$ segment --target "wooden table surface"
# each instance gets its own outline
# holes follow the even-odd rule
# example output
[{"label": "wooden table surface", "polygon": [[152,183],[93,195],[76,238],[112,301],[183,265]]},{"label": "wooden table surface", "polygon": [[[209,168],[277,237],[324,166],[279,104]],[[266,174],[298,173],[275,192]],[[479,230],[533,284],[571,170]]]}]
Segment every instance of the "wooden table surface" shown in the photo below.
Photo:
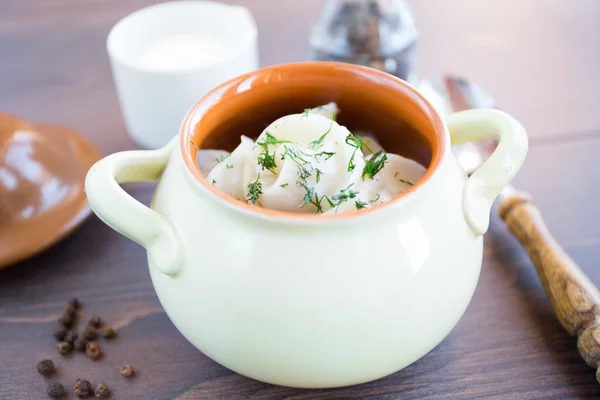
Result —
[{"label": "wooden table surface", "polygon": [[[428,355],[402,371],[372,383],[333,390],[299,390],[268,385],[237,375],[207,358],[180,336],[163,311],[150,281],[143,249],[92,217],[76,233],[44,253],[11,268],[0,271],[0,399],[45,399],[45,382],[35,371],[36,361],[51,356],[61,368],[58,378],[69,388],[76,377],[107,381],[118,399],[422,399],[561,399],[600,398],[600,385],[577,353],[575,340],[561,330],[526,254],[494,213],[485,242],[484,260],[479,285],[467,312],[449,336]],[[600,27],[600,1],[596,0],[441,0],[413,1],[412,5],[422,34],[420,45],[421,71],[426,77],[453,71],[475,80],[495,96],[502,108],[519,118],[528,129],[532,141],[529,157],[514,183],[534,196],[556,238],[595,283],[600,285],[600,212],[596,202],[600,195],[600,176],[596,162],[600,149]],[[39,121],[53,121],[78,129],[105,153],[136,147],[127,136],[121,117],[105,51],[105,38],[111,26],[125,15],[154,1],[150,0],[0,0],[0,109]],[[320,0],[238,0],[252,10],[258,23],[262,65],[302,60],[308,55],[308,29],[323,4]],[[50,333],[65,302],[71,295],[82,299],[86,317],[96,312],[118,328],[119,338],[105,346],[105,359],[96,363],[78,354],[62,359],[56,354]],[[154,187],[138,185],[128,188],[133,195],[148,203]],[[121,378],[117,368],[124,363],[131,363],[139,370],[135,380]]]}]

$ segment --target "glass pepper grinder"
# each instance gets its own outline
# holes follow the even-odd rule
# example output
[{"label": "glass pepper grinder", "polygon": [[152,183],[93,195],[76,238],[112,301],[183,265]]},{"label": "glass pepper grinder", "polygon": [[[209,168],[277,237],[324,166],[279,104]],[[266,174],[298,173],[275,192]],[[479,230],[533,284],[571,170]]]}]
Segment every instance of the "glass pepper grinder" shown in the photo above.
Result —
[{"label": "glass pepper grinder", "polygon": [[412,14],[406,0],[325,0],[323,12],[312,30],[310,39],[312,60],[344,62],[363,65],[379,69],[412,83],[416,82],[416,44],[418,35]]}]

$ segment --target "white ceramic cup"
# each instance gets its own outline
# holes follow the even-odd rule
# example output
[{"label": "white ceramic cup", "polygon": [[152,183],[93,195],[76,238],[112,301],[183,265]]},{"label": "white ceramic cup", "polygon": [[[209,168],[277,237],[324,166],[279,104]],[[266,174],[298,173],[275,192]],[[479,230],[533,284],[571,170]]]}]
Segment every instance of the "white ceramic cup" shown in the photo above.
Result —
[{"label": "white ceramic cup", "polygon": [[[147,148],[160,148],[178,133],[182,119],[193,104],[212,88],[236,76],[256,69],[258,65],[257,32],[256,25],[250,13],[246,8],[209,1],[178,1],[154,5],[137,11],[127,16],[116,24],[108,35],[107,48],[122,112],[130,136],[140,145]],[[195,62],[189,58],[178,63],[171,54],[168,58],[151,62],[143,55],[149,46],[163,40],[162,46],[168,46],[163,39],[168,38],[173,46],[184,45],[175,38],[196,37],[200,35],[223,44],[206,59]],[[172,51],[185,51],[180,48]]]}]

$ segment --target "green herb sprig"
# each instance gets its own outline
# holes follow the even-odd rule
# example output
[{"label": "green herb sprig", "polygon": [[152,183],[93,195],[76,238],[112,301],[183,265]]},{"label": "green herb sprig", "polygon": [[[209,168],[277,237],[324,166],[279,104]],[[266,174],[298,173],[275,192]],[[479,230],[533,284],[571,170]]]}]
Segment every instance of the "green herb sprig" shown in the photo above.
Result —
[{"label": "green herb sprig", "polygon": [[289,143],[293,143],[288,140],[277,140],[274,136],[267,132],[266,133],[264,140],[255,144],[262,149],[257,160],[257,164],[261,166],[262,170],[266,169],[275,174],[275,168],[277,167],[275,159],[275,150],[271,153],[268,146],[273,146],[278,144]]},{"label": "green herb sprig", "polygon": [[408,184],[410,186],[414,186],[414,183],[411,182],[400,178],[398,178],[398,176],[400,173],[401,172],[396,172],[395,175],[396,178],[402,183]]},{"label": "green herb sprig", "polygon": [[229,155],[231,154],[223,154],[219,157],[221,158],[215,158],[215,160],[217,163],[221,163],[222,162],[231,156]]},{"label": "green herb sprig", "polygon": [[314,149],[317,149],[323,145],[323,142],[325,138],[331,131],[333,123],[333,121],[332,121],[327,131],[321,136],[317,139],[308,144],[310,145],[309,146]]},{"label": "green herb sprig", "polygon": [[248,187],[248,196],[246,200],[247,203],[250,202],[255,205],[260,196],[263,192],[262,191],[262,184],[259,180],[260,176],[260,174],[259,174],[256,179],[256,180],[248,184],[247,189]]},{"label": "green herb sprig", "polygon": [[387,154],[380,150],[373,154],[370,158],[365,160],[366,161],[365,166],[361,175],[361,177],[364,181],[366,175],[372,180],[377,174],[384,166],[387,160]]},{"label": "green herb sprig", "polygon": [[380,194],[376,194],[376,198],[372,200],[368,201],[364,201],[360,200],[361,199],[355,201],[355,208],[358,210],[365,208],[371,204],[372,204],[378,201],[380,197]]}]

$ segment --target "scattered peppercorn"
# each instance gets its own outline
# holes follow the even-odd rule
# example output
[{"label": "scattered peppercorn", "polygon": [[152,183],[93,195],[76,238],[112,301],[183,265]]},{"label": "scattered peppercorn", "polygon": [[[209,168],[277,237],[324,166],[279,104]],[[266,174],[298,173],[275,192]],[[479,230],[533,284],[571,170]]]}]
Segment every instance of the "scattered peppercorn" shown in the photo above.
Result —
[{"label": "scattered peppercorn", "polygon": [[73,345],[74,349],[81,352],[85,351],[88,343],[87,339],[83,337],[79,337],[74,341]]},{"label": "scattered peppercorn", "polygon": [[92,388],[90,382],[86,380],[78,379],[77,379],[75,383],[73,388],[73,392],[77,397],[82,398],[86,398],[90,396]]},{"label": "scattered peppercorn", "polygon": [[65,339],[64,338],[67,332],[67,328],[61,325],[59,325],[53,332],[53,337],[56,338],[57,341],[61,341]]},{"label": "scattered peppercorn", "polygon": [[94,316],[88,321],[88,325],[93,327],[98,328],[102,326],[103,322],[100,318],[99,316]]},{"label": "scattered peppercorn", "polygon": [[109,339],[114,338],[116,334],[113,328],[111,327],[106,327],[102,332],[102,336],[107,339]]},{"label": "scattered peppercorn", "polygon": [[70,316],[66,314],[63,314],[59,317],[58,322],[67,328],[70,328],[73,324],[74,320],[73,317]]},{"label": "scattered peppercorn", "polygon": [[72,348],[71,344],[67,342],[63,341],[58,343],[57,343],[56,347],[57,347],[58,352],[63,355],[64,355],[70,352]]},{"label": "scattered peppercorn", "polygon": [[96,397],[101,398],[105,398],[109,397],[110,393],[109,387],[106,383],[100,382],[96,388],[94,393]]},{"label": "scattered peppercorn", "polygon": [[55,369],[53,362],[50,360],[43,360],[39,362],[38,361],[37,368],[38,373],[46,377],[50,376],[54,373]]},{"label": "scattered peppercorn", "polygon": [[80,308],[81,304],[77,298],[71,298],[68,303],[68,304],[76,309]]},{"label": "scattered peppercorn", "polygon": [[83,335],[86,339],[91,340],[92,340],[97,337],[97,333],[94,327],[90,326],[88,326],[84,329],[83,334]]},{"label": "scattered peppercorn", "polygon": [[131,365],[127,364],[126,364],[121,367],[120,372],[123,376],[128,377],[129,377],[133,376],[134,372],[134,371]]},{"label": "scattered peppercorn", "polygon": [[64,310],[63,313],[72,317],[75,317],[76,311],[75,307],[74,307],[71,305],[67,305]]},{"label": "scattered peppercorn", "polygon": [[75,331],[71,330],[70,330],[65,334],[64,341],[71,343],[72,345],[78,337],[78,335]]},{"label": "scattered peppercorn", "polygon": [[64,395],[65,391],[63,385],[57,382],[52,382],[48,384],[47,389],[47,393],[50,398],[55,399],[59,399]]},{"label": "scattered peppercorn", "polygon": [[100,346],[97,343],[93,342],[89,342],[86,347],[86,353],[89,357],[93,359],[97,359],[102,354]]}]

